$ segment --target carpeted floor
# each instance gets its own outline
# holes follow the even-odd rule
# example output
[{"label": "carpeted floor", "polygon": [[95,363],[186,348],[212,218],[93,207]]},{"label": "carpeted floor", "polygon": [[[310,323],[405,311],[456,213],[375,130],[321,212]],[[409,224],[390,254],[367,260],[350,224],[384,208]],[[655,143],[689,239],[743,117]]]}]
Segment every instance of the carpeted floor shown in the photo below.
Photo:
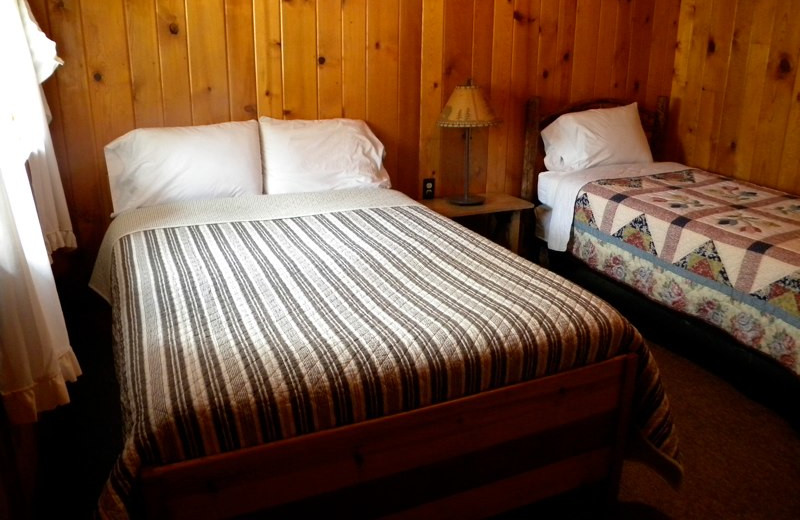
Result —
[{"label": "carpeted floor", "polygon": [[652,347],[661,371],[668,395],[671,401],[679,434],[685,471],[684,482],[680,490],[674,490],[648,468],[634,462],[625,462],[619,498],[620,505],[619,516],[623,518],[662,519],[800,519],[800,436],[784,420],[768,409],[744,397],[731,386],[688,361],[660,347]]}]

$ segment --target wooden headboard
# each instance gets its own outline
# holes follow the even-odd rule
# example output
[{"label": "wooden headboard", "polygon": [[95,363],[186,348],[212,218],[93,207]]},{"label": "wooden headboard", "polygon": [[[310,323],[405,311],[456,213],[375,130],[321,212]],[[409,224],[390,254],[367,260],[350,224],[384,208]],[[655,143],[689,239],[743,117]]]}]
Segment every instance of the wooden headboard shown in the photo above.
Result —
[{"label": "wooden headboard", "polygon": [[[542,115],[539,110],[540,104],[540,97],[534,97],[527,102],[526,111],[526,121],[525,148],[521,194],[522,198],[529,200],[535,200],[538,175],[544,168],[544,146],[540,134],[541,130],[564,114],[599,108],[608,108],[628,105],[631,101],[605,98],[588,100],[570,105],[553,113]],[[646,134],[655,160],[663,160],[664,143],[666,138],[666,130],[669,98],[661,95],[657,100],[657,109],[653,111],[639,106],[639,112],[642,125]]]}]

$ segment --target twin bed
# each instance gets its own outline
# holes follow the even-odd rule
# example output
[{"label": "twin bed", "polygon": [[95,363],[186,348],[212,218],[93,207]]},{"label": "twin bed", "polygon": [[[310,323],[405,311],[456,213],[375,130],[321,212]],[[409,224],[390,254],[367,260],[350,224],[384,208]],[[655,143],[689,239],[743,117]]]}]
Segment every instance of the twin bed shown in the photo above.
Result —
[{"label": "twin bed", "polygon": [[[682,478],[678,446],[669,406],[656,366],[639,333],[609,305],[579,287],[436,214],[398,192],[373,186],[295,193],[220,196],[219,180],[211,179],[217,197],[206,200],[164,200],[118,211],[99,253],[91,285],[112,304],[114,351],[123,411],[125,446],[99,502],[102,517],[230,517],[268,510],[279,516],[332,510],[355,516],[487,516],[578,487],[598,484],[607,498],[615,496],[623,455],[642,457],[675,484]],[[175,159],[153,160],[163,142],[174,148],[186,140],[186,129],[166,139],[162,131],[110,144],[116,160],[114,207],[146,199],[148,183],[131,190],[131,175],[162,180],[163,170],[142,171]],[[203,142],[210,147],[221,141],[214,127]],[[262,143],[267,171],[276,154]],[[292,126],[284,148],[298,142]],[[374,163],[374,181],[386,181]],[[267,173],[264,185],[278,186]]]},{"label": "twin bed", "polygon": [[[564,172],[547,171],[538,175],[537,235],[554,251],[565,251],[591,269],[678,313],[672,323],[677,326],[685,314],[724,332],[733,339],[716,359],[717,365],[746,354],[745,361],[731,370],[750,373],[733,377],[749,379],[756,385],[771,388],[760,395],[791,415],[800,386],[800,198],[791,195],[675,163],[641,162],[624,164],[603,164]],[[539,142],[539,130],[574,108],[569,108],[535,123],[528,140]],[[580,105],[579,110],[603,108],[622,104],[608,100]],[[645,113],[642,121],[664,122],[665,108],[660,114]],[[687,350],[702,350],[705,346],[693,341]],[[651,125],[649,134],[659,137],[660,127]]]}]

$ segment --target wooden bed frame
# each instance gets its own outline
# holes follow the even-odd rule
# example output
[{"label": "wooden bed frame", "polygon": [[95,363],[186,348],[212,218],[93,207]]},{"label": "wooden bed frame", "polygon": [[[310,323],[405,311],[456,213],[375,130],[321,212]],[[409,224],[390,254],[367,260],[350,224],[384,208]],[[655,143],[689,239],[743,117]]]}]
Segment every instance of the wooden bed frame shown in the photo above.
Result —
[{"label": "wooden bed frame", "polygon": [[391,416],[223,454],[142,470],[142,480],[147,518],[224,518],[271,510],[277,517],[332,513],[354,517],[484,517],[514,509],[546,497],[591,484],[601,491],[601,503],[616,498],[624,449],[629,430],[637,361],[636,354],[625,354],[597,364]]}]

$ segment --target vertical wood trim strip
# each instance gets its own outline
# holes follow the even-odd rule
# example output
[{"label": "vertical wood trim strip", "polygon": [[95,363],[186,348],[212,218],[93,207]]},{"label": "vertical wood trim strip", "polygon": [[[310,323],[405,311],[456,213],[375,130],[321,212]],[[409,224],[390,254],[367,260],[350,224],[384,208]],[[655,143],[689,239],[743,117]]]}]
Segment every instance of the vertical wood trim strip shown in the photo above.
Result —
[{"label": "vertical wood trim strip", "polygon": [[397,154],[398,146],[397,130],[398,126],[398,109],[397,98],[398,94],[399,12],[399,0],[367,0],[367,40],[368,44],[367,57],[367,119],[372,129],[385,146],[386,156],[383,163],[389,172],[396,172],[399,159]]},{"label": "vertical wood trim strip", "polygon": [[281,5],[281,17],[283,72],[283,113],[286,118],[295,119],[314,119],[318,118],[317,93],[317,58],[316,3],[312,1],[289,2],[283,1]]},{"label": "vertical wood trim strip", "polygon": [[701,90],[700,107],[696,132],[696,144],[693,161],[705,168],[709,168],[712,156],[716,153],[722,116],[722,110],[732,43],[735,17],[737,6],[732,7],[724,3],[716,2],[712,11],[712,19],[711,28],[705,50],[705,64]]},{"label": "vertical wood trim strip", "polygon": [[253,5],[250,0],[225,0],[225,23],[227,58],[227,75],[229,98],[230,119],[234,121],[252,119],[257,117],[258,113],[257,107],[254,28]]},{"label": "vertical wood trim strip", "polygon": [[590,98],[592,94],[598,69],[603,67],[597,62],[600,36],[602,26],[599,22],[605,3],[598,0],[578,0],[575,32],[574,55],[570,101],[574,102]]},{"label": "vertical wood trim strip", "polygon": [[557,61],[557,88],[559,106],[569,103],[570,95],[574,57],[574,49],[576,25],[577,7],[577,0],[561,0],[559,10],[557,46],[558,50]]},{"label": "vertical wood trim strip", "polygon": [[[597,63],[593,85],[593,97],[612,97],[613,66],[615,51],[615,41],[618,7],[618,0],[602,0],[598,25],[604,29],[598,32],[596,58]],[[670,61],[670,75],[672,65]]]},{"label": "vertical wood trim strip", "polygon": [[[488,103],[493,107],[491,90],[492,52],[494,10],[493,3],[480,0],[474,0],[473,5],[473,15],[472,19],[473,29],[471,76],[475,84],[483,87]],[[484,192],[487,180],[489,131],[488,129],[472,132],[470,168],[473,191],[477,193]]]},{"label": "vertical wood trim strip", "polygon": [[397,151],[398,157],[397,172],[390,172],[396,188],[414,198],[421,198],[421,184],[418,180],[419,170],[419,159],[418,148],[420,132],[420,113],[419,109],[421,69],[422,29],[422,0],[400,0],[399,56],[398,71],[398,144]]},{"label": "vertical wood trim strip", "polygon": [[163,104],[163,118],[165,126],[180,126],[192,124],[192,97],[189,66],[187,28],[185,6],[183,0],[156,0],[157,30],[159,53],[159,63],[161,79],[161,89]]},{"label": "vertical wood trim strip", "polygon": [[92,49],[92,54],[86,57],[86,68],[92,125],[95,139],[93,150],[97,161],[96,180],[92,205],[98,213],[98,223],[105,228],[109,221],[112,208],[107,176],[102,151],[106,144],[134,127],[133,104],[130,71],[125,33],[116,28],[126,26],[124,15],[124,7],[121,0],[116,0],[99,4],[92,2],[83,3],[80,10],[84,39],[84,52],[88,49]]},{"label": "vertical wood trim strip", "polygon": [[186,0],[187,38],[189,53],[189,67],[192,96],[192,112],[193,124],[199,125],[223,122],[230,119],[230,110],[227,65],[228,60],[226,42],[226,25],[224,0]]},{"label": "vertical wood trim strip", "polygon": [[[496,2],[495,4],[492,58],[492,80],[491,87],[493,108],[500,118],[506,117],[509,102],[511,83],[512,52],[514,27],[514,4],[510,2]],[[493,193],[502,193],[505,189],[507,154],[509,131],[508,125],[504,122],[489,129],[489,156],[487,174],[486,191]]]},{"label": "vertical wood trim strip", "polygon": [[130,64],[131,86],[133,93],[133,108],[136,127],[143,127],[164,126],[163,104],[161,86],[163,82],[159,66],[159,55],[155,3],[151,0],[130,0],[125,3],[127,46]]},{"label": "vertical wood trim strip", "polygon": [[787,125],[784,138],[783,150],[778,177],[779,181],[776,186],[782,190],[796,193],[800,193],[800,73],[796,73],[795,82],[792,93]]},{"label": "vertical wood trim strip", "polygon": [[342,65],[343,113],[345,117],[357,119],[366,119],[366,89],[367,17],[366,0],[345,0],[343,5],[342,24]]},{"label": "vertical wood trim strip", "polygon": [[542,0],[540,12],[538,62],[536,71],[537,79],[537,92],[541,99],[540,109],[543,114],[553,111],[558,107],[558,85],[556,79],[556,71],[558,60],[558,20],[559,4],[554,1]]},{"label": "vertical wood trim strip", "polygon": [[772,41],[774,16],[779,0],[767,0],[767,4],[756,10],[755,17],[755,27],[760,28],[752,32],[744,78],[744,97],[747,101],[743,110],[733,171],[728,173],[738,178],[755,181],[757,180],[752,167],[756,143],[755,136],[757,132],[762,99],[766,82],[770,48]]},{"label": "vertical wood trim strip", "polygon": [[649,62],[647,88],[645,100],[645,105],[649,107],[656,106],[658,98],[662,96],[669,96],[673,73],[675,46],[667,43],[676,41],[679,19],[680,2],[673,0],[655,0],[655,5],[652,24],[653,28],[652,45]]},{"label": "vertical wood trim strip", "polygon": [[632,33],[632,8],[630,0],[618,0],[617,19],[616,26],[615,41],[610,90],[610,96],[615,98],[624,99],[627,85],[627,78],[630,55]]},{"label": "vertical wood trim strip", "polygon": [[767,81],[765,85],[752,168],[757,176],[758,181],[770,186],[782,184],[779,179],[781,156],[783,152],[789,113],[791,107],[795,78],[800,68],[800,33],[797,22],[797,2],[778,2],[773,29],[773,36],[767,68]]},{"label": "vertical wood trim strip", "polygon": [[689,52],[689,60],[686,79],[686,92],[682,102],[679,123],[679,129],[682,135],[681,142],[683,153],[688,163],[692,161],[695,152],[696,136],[702,91],[702,80],[705,68],[705,59],[707,44],[710,32],[711,13],[714,1],[719,2],[724,0],[709,0],[697,2],[694,15],[695,19],[692,29]]},{"label": "vertical wood trim strip", "polygon": [[514,26],[512,48],[511,80],[509,101],[505,118],[510,138],[508,140],[504,187],[504,192],[519,196],[522,188],[522,175],[523,165],[526,105],[528,97],[528,67],[530,54],[538,55],[539,11],[541,3],[530,0],[517,0],[514,15]]},{"label": "vertical wood trim strip", "polygon": [[258,115],[276,118],[283,118],[283,96],[281,22],[281,0],[266,0],[253,2],[254,10],[254,28],[256,80],[257,84],[256,89]]},{"label": "vertical wood trim strip", "polygon": [[634,0],[631,27],[630,55],[628,66],[628,75],[626,83],[627,94],[626,99],[644,104],[648,85],[648,72],[653,34],[654,0]]},{"label": "vertical wood trim strip", "polygon": [[66,62],[55,71],[59,84],[59,102],[63,116],[64,135],[66,139],[66,154],[73,199],[71,218],[82,249],[88,251],[89,261],[93,255],[92,248],[99,247],[100,238],[105,229],[103,223],[109,217],[102,215],[105,208],[102,197],[98,192],[105,185],[99,170],[95,131],[92,121],[84,47],[83,26],[81,20],[81,8],[79,0],[66,0],[62,3],[47,3],[51,34],[58,43],[59,54]]},{"label": "vertical wood trim strip", "polygon": [[342,0],[317,0],[317,53],[318,57],[317,68],[318,96],[318,115],[320,119],[342,117],[343,113],[342,64],[342,50],[343,46],[342,35]]},{"label": "vertical wood trim strip", "polygon": [[[744,108],[747,103],[742,103],[746,82],[736,74],[728,76],[725,88],[722,112],[724,122],[720,128],[717,148],[710,166],[713,171],[733,172],[739,134]],[[742,2],[737,5],[736,19],[734,23],[734,32],[731,44],[731,53],[728,66],[736,71],[746,71],[755,14],[755,2]]]},{"label": "vertical wood trim strip", "polygon": [[439,171],[440,135],[441,131],[436,123],[442,107],[442,66],[444,42],[444,0],[423,0],[422,27],[422,39],[423,43],[421,65],[420,96],[420,126],[419,165],[420,174],[417,184],[421,186],[421,179],[429,177],[436,178]]}]

